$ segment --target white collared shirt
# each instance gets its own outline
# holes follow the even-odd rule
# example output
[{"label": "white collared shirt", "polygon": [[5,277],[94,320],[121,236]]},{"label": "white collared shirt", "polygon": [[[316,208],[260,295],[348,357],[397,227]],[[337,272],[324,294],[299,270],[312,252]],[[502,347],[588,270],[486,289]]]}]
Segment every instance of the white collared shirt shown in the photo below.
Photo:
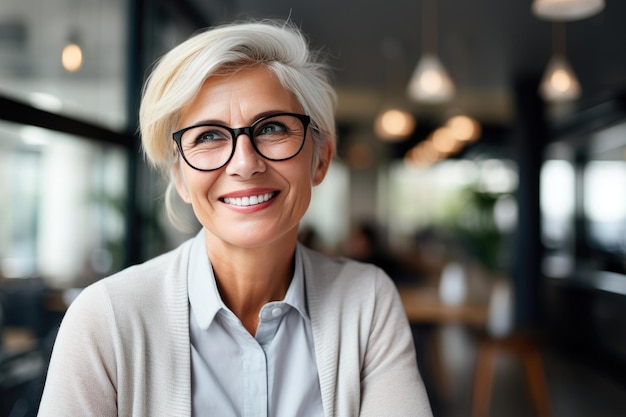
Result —
[{"label": "white collared shirt", "polygon": [[296,250],[294,276],[283,301],[268,302],[261,310],[256,335],[252,336],[228,307],[224,305],[217,288],[212,268],[207,253],[203,229],[194,240],[191,250],[188,274],[188,288],[190,307],[190,321],[192,388],[192,404],[193,416],[287,417],[300,416],[323,416],[322,402],[311,327],[306,301],[303,267],[300,252]]}]

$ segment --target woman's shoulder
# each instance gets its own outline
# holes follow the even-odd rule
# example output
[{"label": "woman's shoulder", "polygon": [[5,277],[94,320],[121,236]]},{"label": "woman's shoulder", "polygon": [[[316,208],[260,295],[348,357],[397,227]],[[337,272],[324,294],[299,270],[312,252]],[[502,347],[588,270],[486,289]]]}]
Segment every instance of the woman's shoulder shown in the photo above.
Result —
[{"label": "woman's shoulder", "polygon": [[189,240],[176,248],[139,264],[134,265],[99,280],[85,288],[79,295],[76,300],[86,304],[94,303],[98,300],[112,306],[121,306],[144,305],[161,302],[163,297],[181,292],[186,290],[186,266],[188,262]]},{"label": "woman's shoulder", "polygon": [[380,271],[380,268],[372,264],[358,261],[341,255],[337,256],[325,254],[301,245],[300,248],[304,262],[313,265],[317,268],[335,270],[338,272],[352,272],[374,274]]},{"label": "woman's shoulder", "polygon": [[137,286],[142,287],[146,280],[150,281],[155,284],[162,279],[171,275],[178,275],[181,270],[186,271],[191,243],[190,239],[177,247],[165,253],[159,255],[144,262],[130,266],[122,270],[99,281],[103,285],[108,287],[115,286]]},{"label": "woman's shoulder", "polygon": [[328,320],[339,321],[350,326],[358,324],[368,326],[380,314],[386,314],[390,309],[397,310],[402,309],[395,284],[381,268],[372,264],[360,262],[344,257],[330,257],[317,252],[305,249],[302,254],[309,310],[313,323],[321,323],[328,324]]},{"label": "woman's shoulder", "polygon": [[365,292],[369,293],[381,288],[393,287],[393,283],[386,273],[380,268],[375,265],[361,262],[348,258],[340,256],[329,256],[313,250],[303,247],[302,252],[302,256],[304,264],[305,276],[311,276],[312,286],[337,289],[342,288],[348,288],[355,292]]}]

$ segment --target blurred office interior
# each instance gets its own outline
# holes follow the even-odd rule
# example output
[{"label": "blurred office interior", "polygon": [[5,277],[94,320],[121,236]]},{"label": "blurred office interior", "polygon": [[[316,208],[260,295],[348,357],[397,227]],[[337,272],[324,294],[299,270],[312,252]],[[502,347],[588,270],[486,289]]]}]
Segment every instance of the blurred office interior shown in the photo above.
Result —
[{"label": "blurred office interior", "polygon": [[413,0],[362,1],[211,0],[2,0],[0,7],[0,319],[3,331],[0,353],[0,417],[34,415],[55,333],[66,308],[80,289],[123,268],[173,248],[199,229],[181,233],[168,224],[163,212],[163,182],[142,160],[136,128],[141,86],[156,58],[202,28],[250,18],[290,19],[307,33],[314,48],[326,53],[338,92],[337,116],[339,135],[336,155],[325,182],[315,189],[312,204],[303,221],[303,242],[329,254],[347,255],[377,263],[397,282],[414,330],[418,356],[436,416],[622,416],[626,409],[626,115],[626,4],[618,0],[517,1]]}]

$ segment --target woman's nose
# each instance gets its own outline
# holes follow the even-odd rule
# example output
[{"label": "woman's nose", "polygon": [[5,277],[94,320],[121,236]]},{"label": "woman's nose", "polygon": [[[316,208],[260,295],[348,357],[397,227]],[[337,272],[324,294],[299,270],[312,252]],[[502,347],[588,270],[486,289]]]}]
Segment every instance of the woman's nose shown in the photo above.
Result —
[{"label": "woman's nose", "polygon": [[266,161],[261,155],[256,152],[251,139],[247,134],[240,134],[237,138],[233,155],[226,167],[226,173],[232,175],[236,175],[247,178],[257,173],[265,171],[266,167]]}]

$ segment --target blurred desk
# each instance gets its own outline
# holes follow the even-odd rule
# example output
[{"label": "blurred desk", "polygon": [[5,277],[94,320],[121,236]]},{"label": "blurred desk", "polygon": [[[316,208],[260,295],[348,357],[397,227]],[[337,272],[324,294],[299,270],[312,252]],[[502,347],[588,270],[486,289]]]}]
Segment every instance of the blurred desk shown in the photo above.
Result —
[{"label": "blurred desk", "polygon": [[447,305],[441,300],[438,287],[423,285],[399,285],[398,290],[408,319],[413,330],[418,363],[422,361],[420,369],[434,413],[438,414],[440,409],[451,396],[453,383],[446,368],[443,356],[443,348],[439,330],[441,326],[450,325],[448,324],[485,328],[488,320],[488,304],[486,300],[482,303],[466,301],[458,305]]},{"label": "blurred desk", "polygon": [[68,305],[65,294],[71,290],[60,291],[62,290],[54,290],[48,292],[45,296],[43,300],[44,307],[46,311],[58,313],[65,313],[68,307]]},{"label": "blurred desk", "polygon": [[447,305],[442,302],[439,296],[438,288],[434,287],[415,285],[408,286],[399,286],[398,290],[407,316],[411,324],[461,324],[482,326],[486,326],[488,315],[488,303],[479,303],[465,302],[458,305]]},{"label": "blurred desk", "polygon": [[36,347],[37,343],[36,337],[31,329],[19,327],[4,327],[2,330],[2,350],[3,354],[14,354],[30,350]]},{"label": "blurred desk", "polygon": [[[436,287],[414,286],[399,286],[398,290],[409,321],[414,327],[418,327],[427,342],[422,341],[421,347],[418,351],[418,358],[428,358],[426,364],[421,369],[426,372],[425,379],[433,408],[438,410],[441,401],[446,399],[450,394],[451,382],[448,378],[441,354],[440,340],[431,333],[441,325],[456,324],[486,328],[488,317],[488,303],[466,302],[459,305],[447,305],[442,302]],[[512,352],[520,356],[524,365],[529,390],[537,417],[551,417],[551,412],[548,391],[539,349],[535,340],[527,335],[515,333],[501,338],[494,338],[487,335],[478,339],[478,350],[475,379],[473,388],[472,417],[485,417],[489,415],[493,382],[495,369],[494,365],[497,354],[502,351]],[[435,367],[434,371],[428,368]],[[429,371],[434,373],[429,376]]]}]

